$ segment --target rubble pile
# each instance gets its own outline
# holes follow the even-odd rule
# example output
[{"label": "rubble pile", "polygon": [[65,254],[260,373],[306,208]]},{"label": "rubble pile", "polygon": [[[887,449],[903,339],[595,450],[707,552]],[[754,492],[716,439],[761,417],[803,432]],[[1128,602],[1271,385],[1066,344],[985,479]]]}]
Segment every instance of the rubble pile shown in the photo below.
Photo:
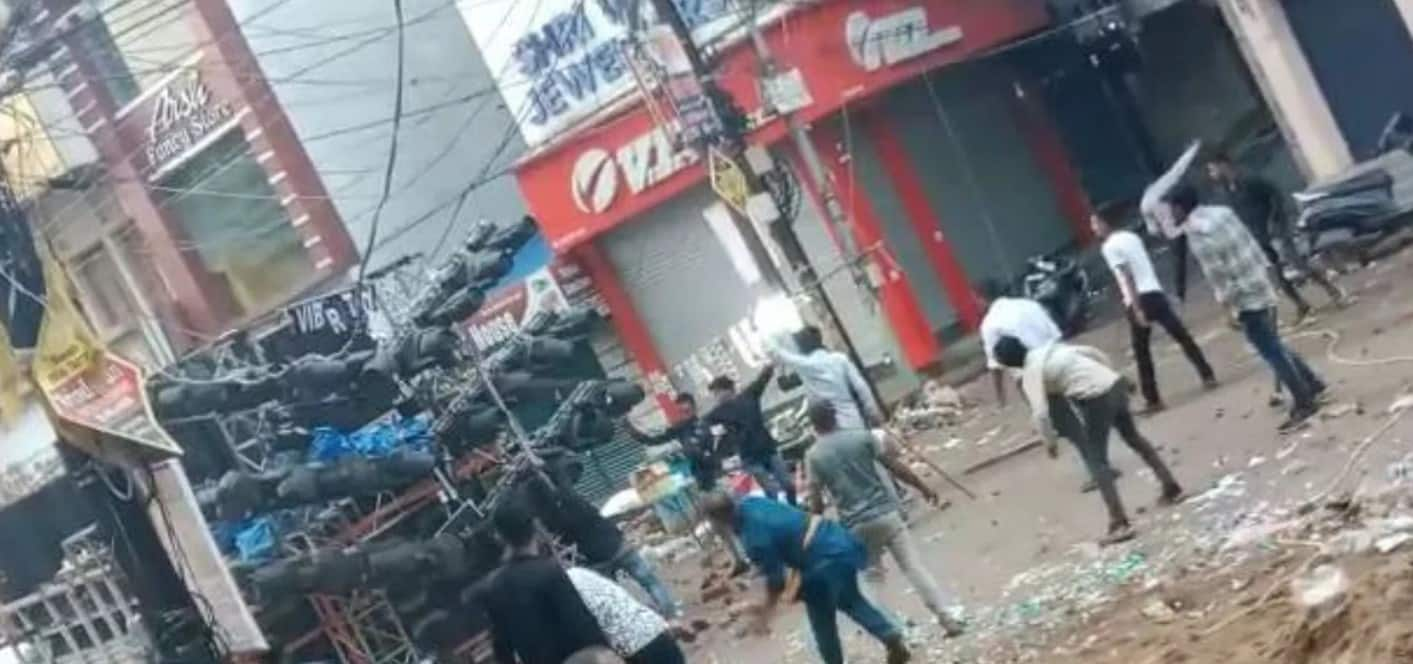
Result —
[{"label": "rubble pile", "polygon": [[955,388],[930,379],[912,401],[897,408],[892,419],[892,424],[895,429],[907,434],[959,426],[971,417],[975,405],[965,401]]},{"label": "rubble pile", "polygon": [[1413,626],[1390,618],[1413,607],[1413,501],[1402,488],[1357,500],[1342,495],[1323,504],[1275,507],[1262,503],[1240,507],[1244,481],[1239,474],[1226,477],[1216,487],[1196,499],[1195,522],[1165,533],[1158,549],[1079,550],[1065,563],[1030,570],[1015,577],[1005,593],[1009,603],[978,615],[975,622],[982,641],[997,644],[958,654],[958,661],[999,662],[1198,662],[1202,661],[1320,663],[1413,661]]}]

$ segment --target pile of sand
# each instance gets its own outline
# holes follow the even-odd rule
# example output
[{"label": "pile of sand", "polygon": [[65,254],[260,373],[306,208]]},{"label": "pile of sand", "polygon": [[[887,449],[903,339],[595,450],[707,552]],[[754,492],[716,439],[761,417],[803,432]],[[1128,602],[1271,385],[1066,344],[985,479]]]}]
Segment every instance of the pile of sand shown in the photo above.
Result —
[{"label": "pile of sand", "polygon": [[[1111,612],[1077,628],[1079,648],[1060,648],[1042,660],[1055,663],[1170,664],[1388,664],[1413,661],[1413,554],[1383,555],[1372,554],[1333,562],[1348,579],[1348,588],[1323,606],[1304,607],[1292,594],[1290,579],[1309,570],[1311,558],[1289,555],[1258,569],[1249,568],[1220,575],[1196,576],[1116,604]],[[1154,611],[1158,602],[1172,610]]]}]

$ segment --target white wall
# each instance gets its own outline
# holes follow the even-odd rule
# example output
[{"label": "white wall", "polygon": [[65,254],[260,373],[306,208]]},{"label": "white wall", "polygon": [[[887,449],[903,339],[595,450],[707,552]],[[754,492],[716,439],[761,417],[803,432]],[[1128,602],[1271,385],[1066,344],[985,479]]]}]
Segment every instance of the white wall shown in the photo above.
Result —
[{"label": "white wall", "polygon": [[[343,0],[339,2],[282,2],[278,0],[228,0],[252,50],[360,249],[365,245],[374,208],[380,195],[391,133],[396,57],[396,24],[391,3],[384,0]],[[453,199],[490,164],[491,173],[505,169],[524,149],[517,134],[508,137],[512,124],[454,4],[443,0],[406,0],[404,111],[393,194],[380,221],[380,241],[371,263],[374,268],[411,251],[437,251]],[[518,219],[526,210],[512,177],[501,177],[471,194],[452,238],[460,236],[478,216],[499,220]],[[432,220],[410,229],[408,223],[442,205]]]}]

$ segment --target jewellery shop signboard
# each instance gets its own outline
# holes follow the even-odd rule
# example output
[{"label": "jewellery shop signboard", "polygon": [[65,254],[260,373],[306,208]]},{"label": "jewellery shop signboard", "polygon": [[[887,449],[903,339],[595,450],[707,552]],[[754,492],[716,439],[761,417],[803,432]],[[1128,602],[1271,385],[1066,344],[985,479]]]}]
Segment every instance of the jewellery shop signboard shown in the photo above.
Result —
[{"label": "jewellery shop signboard", "polygon": [[[643,11],[642,20],[650,24],[656,21],[649,2],[621,0],[479,0],[456,4],[510,112],[516,117],[522,137],[531,148],[547,143],[577,123],[633,91],[636,81],[626,55],[632,11]],[[728,37],[744,36],[740,21],[741,4],[732,0],[673,0],[697,43],[706,45]],[[787,12],[794,3],[762,3],[762,21]]]},{"label": "jewellery shop signboard", "polygon": [[235,127],[239,120],[231,103],[216,94],[198,62],[179,69],[158,85],[120,112],[118,128],[129,144],[137,146],[136,152],[149,181],[158,181]]}]

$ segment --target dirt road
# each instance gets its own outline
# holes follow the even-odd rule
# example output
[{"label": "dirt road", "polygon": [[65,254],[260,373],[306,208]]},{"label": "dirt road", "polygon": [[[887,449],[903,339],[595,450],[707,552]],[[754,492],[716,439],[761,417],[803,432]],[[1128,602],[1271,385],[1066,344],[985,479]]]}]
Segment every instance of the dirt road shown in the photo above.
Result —
[{"label": "dirt road", "polygon": [[[1053,461],[1035,450],[964,478],[982,498],[974,503],[956,494],[950,510],[915,514],[915,531],[936,575],[957,598],[974,627],[971,635],[942,644],[936,627],[922,623],[926,611],[897,573],[875,593],[889,610],[909,622],[920,662],[1070,661],[1093,661],[1100,643],[1110,644],[1114,661],[1135,661],[1125,649],[1142,650],[1143,635],[1112,646],[1109,633],[1085,631],[1111,617],[1135,613],[1124,602],[1176,578],[1224,579],[1240,567],[1279,553],[1261,534],[1298,514],[1301,504],[1316,495],[1374,491],[1404,477],[1385,470],[1413,450],[1413,416],[1390,423],[1389,406],[1413,384],[1413,299],[1395,287],[1413,263],[1406,255],[1344,278],[1360,301],[1347,311],[1321,311],[1318,319],[1289,334],[1293,344],[1333,386],[1334,402],[1306,429],[1283,437],[1275,430],[1284,413],[1267,405],[1273,379],[1208,299],[1187,304],[1185,315],[1223,382],[1218,390],[1203,393],[1193,370],[1162,335],[1155,341],[1160,381],[1169,410],[1140,423],[1196,499],[1169,513],[1149,509],[1158,492],[1149,472],[1117,441],[1112,457],[1124,474],[1119,487],[1142,535],[1134,543],[1102,550],[1092,544],[1106,523],[1098,496],[1078,492],[1085,475],[1072,450]],[[916,440],[931,458],[953,473],[1032,435],[1019,398],[1007,409],[997,409],[987,380],[962,387],[963,396],[977,405],[971,418],[958,427],[930,432]],[[797,609],[781,617],[770,639],[739,638],[730,626],[702,635],[691,661],[737,663],[815,661],[804,615]],[[1127,361],[1127,328],[1110,323],[1081,339]],[[703,606],[691,580],[678,588],[693,614],[720,622],[728,611],[721,599]],[[877,661],[880,651],[847,622],[844,631],[855,661]],[[1231,663],[1283,661],[1258,648],[1228,655]],[[1158,650],[1154,662],[1213,661],[1201,656]]]}]

